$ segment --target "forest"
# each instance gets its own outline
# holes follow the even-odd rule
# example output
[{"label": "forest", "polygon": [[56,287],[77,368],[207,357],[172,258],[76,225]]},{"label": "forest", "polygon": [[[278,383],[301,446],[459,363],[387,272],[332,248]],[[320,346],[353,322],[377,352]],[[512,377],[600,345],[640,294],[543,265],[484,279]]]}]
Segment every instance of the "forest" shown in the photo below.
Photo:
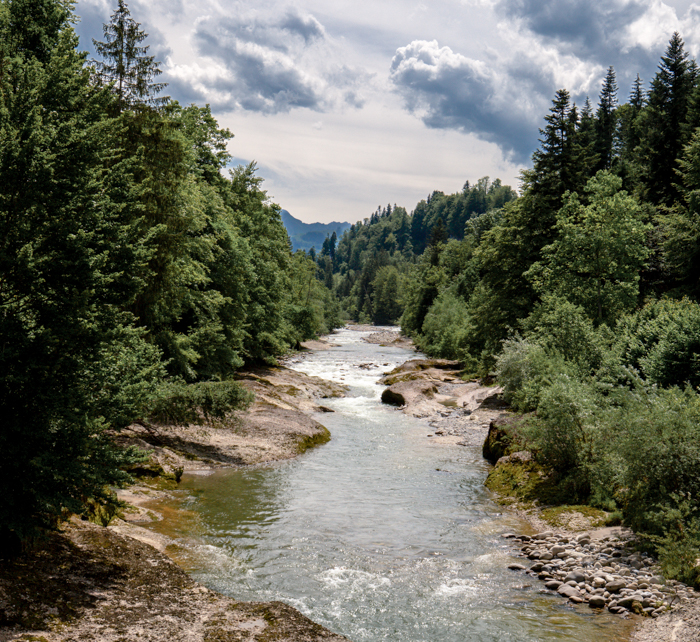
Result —
[{"label": "forest", "polygon": [[128,468],[144,456],[138,449],[117,449],[113,437],[129,423],[199,422],[246,406],[250,398],[235,381],[241,367],[272,362],[307,339],[327,332],[347,321],[400,325],[423,353],[461,361],[465,376],[498,382],[520,419],[510,438],[531,450],[543,473],[555,480],[561,503],[594,505],[616,515],[654,544],[668,575],[699,584],[700,529],[700,71],[675,33],[647,87],[638,76],[627,101],[620,104],[614,68],[608,68],[595,109],[588,99],[578,107],[565,88],[556,92],[529,169],[523,169],[519,191],[485,176],[452,195],[436,191],[409,211],[398,205],[383,206],[342,234],[329,236],[318,250],[293,252],[276,204],[269,200],[254,165],[233,167],[227,145],[234,134],[218,125],[208,106],[182,105],[167,96],[143,30],[121,0],[95,45],[96,61],[79,50],[72,4],[57,0],[0,0],[0,417],[0,542],[28,542],[72,513],[84,515],[115,500],[110,487],[129,482]]},{"label": "forest", "polygon": [[331,330],[340,323],[338,304],[316,275],[316,264],[302,253],[293,254],[277,206],[268,199],[254,165],[231,167],[227,144],[233,133],[220,127],[207,106],[183,106],[164,95],[157,61],[149,55],[146,35],[120,0],[100,40],[94,43],[99,60],[91,60],[79,49],[71,3],[55,0],[1,0],[0,5],[0,263],[0,418],[0,539],[9,546],[29,540],[72,513],[83,514],[114,499],[110,487],[130,480],[126,469],[144,456],[137,449],[119,450],[112,441],[116,432],[133,422],[193,422],[222,415],[249,402],[234,376],[246,364],[269,362],[306,339]]},{"label": "forest", "polygon": [[485,177],[452,196],[435,191],[409,214],[402,206],[381,207],[315,256],[324,280],[350,316],[364,322],[397,323],[427,355],[460,360],[467,376],[495,380],[504,387],[504,396],[521,418],[508,437],[514,445],[534,452],[537,469],[555,483],[557,503],[594,506],[606,510],[643,535],[656,548],[667,575],[700,585],[700,573],[695,563],[700,551],[700,244],[700,74],[677,32],[672,37],[647,89],[638,75],[626,103],[619,103],[615,70],[609,67],[595,109],[588,98],[579,108],[565,88],[556,92],[529,169],[522,170],[520,192]]}]

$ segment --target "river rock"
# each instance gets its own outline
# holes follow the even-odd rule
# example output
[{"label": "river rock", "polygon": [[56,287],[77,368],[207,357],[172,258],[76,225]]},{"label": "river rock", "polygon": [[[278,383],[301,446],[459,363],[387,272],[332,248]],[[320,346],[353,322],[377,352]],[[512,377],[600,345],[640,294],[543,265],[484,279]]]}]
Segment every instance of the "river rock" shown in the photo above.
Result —
[{"label": "river rock", "polygon": [[627,584],[625,580],[619,579],[621,580],[614,580],[606,583],[605,588],[608,592],[613,593],[618,593],[621,589],[626,588]]},{"label": "river rock", "polygon": [[546,588],[550,590],[557,590],[564,584],[560,581],[556,580],[550,580],[545,583],[545,588]]},{"label": "river rock", "polygon": [[606,604],[606,599],[601,596],[590,596],[588,603],[591,608],[596,608],[600,609],[604,608]]},{"label": "river rock", "polygon": [[526,570],[526,567],[520,564],[516,563],[513,563],[507,566],[511,570],[519,571],[524,570]]},{"label": "river rock", "polygon": [[580,571],[576,570],[571,572],[566,576],[564,581],[567,582],[572,580],[577,583],[585,582],[586,578],[585,574]]},{"label": "river rock", "polygon": [[570,599],[575,598],[581,598],[581,595],[578,589],[568,585],[564,584],[557,589],[557,593],[566,597]]}]

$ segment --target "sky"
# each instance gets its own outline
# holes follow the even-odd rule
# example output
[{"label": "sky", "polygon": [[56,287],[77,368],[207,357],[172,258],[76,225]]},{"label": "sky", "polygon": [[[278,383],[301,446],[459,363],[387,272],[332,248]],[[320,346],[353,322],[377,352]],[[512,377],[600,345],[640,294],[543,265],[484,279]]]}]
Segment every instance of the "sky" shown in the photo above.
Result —
[{"label": "sky", "polygon": [[[270,199],[304,222],[361,221],[381,206],[400,204],[409,211],[436,189],[450,194],[486,175],[518,189],[520,171],[528,166],[556,90],[566,88],[579,106],[589,97],[595,109],[608,66],[615,67],[620,102],[626,102],[637,73],[647,89],[674,30],[679,32],[693,58],[700,52],[700,5],[687,0],[442,0],[431,1],[301,0],[132,0],[127,3],[133,17],[149,35],[145,42],[160,63],[167,94],[184,104],[209,104],[219,124],[235,133],[228,147],[236,165],[255,161]],[[113,12],[117,0],[77,0],[81,47],[93,53],[92,38],[102,39],[102,26]]]}]

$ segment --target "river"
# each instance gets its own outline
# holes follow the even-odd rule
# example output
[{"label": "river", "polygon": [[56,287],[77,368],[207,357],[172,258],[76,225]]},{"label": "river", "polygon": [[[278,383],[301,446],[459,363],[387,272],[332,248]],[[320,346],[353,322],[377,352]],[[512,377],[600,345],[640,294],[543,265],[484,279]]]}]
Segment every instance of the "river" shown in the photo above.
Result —
[{"label": "river", "polygon": [[223,470],[207,476],[185,474],[176,498],[159,507],[167,515],[172,508],[175,516],[152,526],[178,540],[170,552],[200,583],[240,600],[262,601],[281,600],[295,607],[315,621],[357,642],[388,640],[404,642],[594,640],[608,642],[628,639],[629,624],[607,613],[595,614],[586,606],[573,608],[559,597],[541,592],[541,582],[506,568],[515,559],[513,549],[499,534],[525,527],[516,517],[503,513],[483,484],[489,468],[478,448],[431,442],[427,423],[381,404],[378,377],[416,354],[409,350],[368,344],[361,339],[366,333],[344,329],[331,336],[337,347],[297,356],[286,365],[304,372],[350,385],[349,397],[322,402],[336,412],[317,417],[332,432],[332,441],[292,461],[244,470]]}]

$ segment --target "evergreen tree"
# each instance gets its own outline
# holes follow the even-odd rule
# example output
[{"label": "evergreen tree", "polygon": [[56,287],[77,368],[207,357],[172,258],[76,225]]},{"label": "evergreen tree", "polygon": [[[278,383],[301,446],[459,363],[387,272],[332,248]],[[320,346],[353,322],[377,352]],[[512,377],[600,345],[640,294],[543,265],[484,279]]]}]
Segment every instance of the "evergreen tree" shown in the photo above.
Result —
[{"label": "evergreen tree", "polygon": [[[0,415],[3,419],[0,434],[0,531],[24,538],[34,535],[38,529],[52,527],[68,512],[84,513],[86,499],[109,501],[108,484],[119,484],[129,478],[119,467],[134,458],[134,454],[117,450],[106,430],[120,428],[142,413],[162,373],[157,350],[147,345],[125,310],[137,286],[132,266],[142,260],[111,196],[118,190],[123,173],[103,171],[114,137],[113,122],[103,119],[111,100],[108,92],[93,89],[83,55],[76,51],[78,40],[64,2],[37,2],[33,0],[0,1],[0,263],[0,377]],[[14,36],[17,16],[23,16],[22,28],[33,37],[22,39]]]},{"label": "evergreen tree", "polygon": [[167,85],[163,83],[157,83],[152,81],[162,73],[154,57],[148,55],[149,46],[141,45],[148,35],[140,27],[140,23],[134,22],[125,0],[118,0],[118,5],[109,22],[103,26],[104,41],[93,40],[94,48],[104,60],[95,62],[99,80],[106,85],[111,83],[117,99],[117,112],[120,113],[128,107],[140,104],[153,105],[163,105],[168,101],[167,97],[156,97]]},{"label": "evergreen tree", "polygon": [[646,198],[654,205],[671,206],[681,200],[678,187],[677,164],[689,136],[684,126],[688,112],[689,99],[695,80],[695,67],[689,60],[680,35],[676,32],[671,39],[658,71],[652,82],[641,126],[640,160],[642,165],[642,179]]},{"label": "evergreen tree", "polygon": [[617,126],[616,110],[617,106],[617,87],[614,69],[611,65],[606,75],[600,95],[599,104],[596,114],[595,126],[596,136],[595,151],[598,157],[596,170],[612,168],[615,153],[614,145]]},{"label": "evergreen tree", "polygon": [[596,126],[597,122],[593,115],[592,108],[589,98],[587,96],[582,110],[578,130],[578,140],[581,150],[581,156],[582,162],[586,169],[585,172],[586,176],[592,175],[598,162],[598,156],[596,153],[596,145],[597,139]]},{"label": "evergreen tree", "polygon": [[582,165],[582,150],[577,136],[578,120],[576,107],[570,104],[569,92],[565,89],[561,89],[556,92],[550,112],[545,118],[546,124],[545,129],[541,131],[540,148],[533,153],[533,170],[522,173],[527,189],[542,202],[542,206],[550,211],[552,216],[561,206],[563,196],[566,191],[578,191],[585,183],[585,169]]}]

